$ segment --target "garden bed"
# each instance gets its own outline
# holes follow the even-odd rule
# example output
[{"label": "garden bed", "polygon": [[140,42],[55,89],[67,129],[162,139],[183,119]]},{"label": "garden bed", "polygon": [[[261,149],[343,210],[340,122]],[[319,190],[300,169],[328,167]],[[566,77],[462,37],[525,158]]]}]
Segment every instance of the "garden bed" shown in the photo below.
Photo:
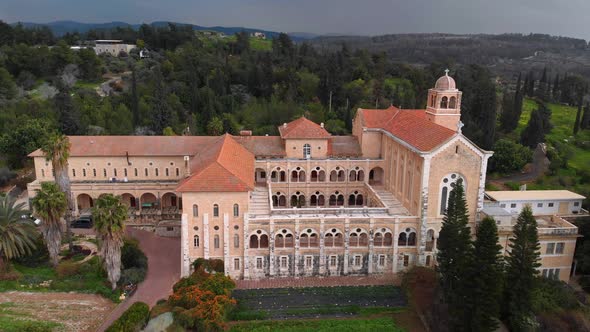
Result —
[{"label": "garden bed", "polygon": [[238,307],[232,314],[232,320],[281,319],[329,317],[348,317],[356,315],[363,315],[382,312],[390,312],[396,308],[405,307],[407,303],[404,293],[398,286],[356,286],[352,287],[331,287],[264,289],[248,290],[234,290],[232,295],[238,302]]}]

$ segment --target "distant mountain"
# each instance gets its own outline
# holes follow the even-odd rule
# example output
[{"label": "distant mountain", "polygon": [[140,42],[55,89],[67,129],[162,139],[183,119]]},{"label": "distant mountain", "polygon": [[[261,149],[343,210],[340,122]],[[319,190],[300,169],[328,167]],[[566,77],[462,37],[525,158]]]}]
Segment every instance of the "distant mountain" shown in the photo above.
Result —
[{"label": "distant mountain", "polygon": [[[56,21],[54,22],[44,23],[18,22],[29,28],[45,26],[49,27],[56,36],[61,36],[67,33],[71,33],[75,32],[84,33],[94,29],[96,30],[109,29],[120,27],[130,27],[137,30],[141,24],[131,24],[124,22],[92,23],[85,23],[73,21]],[[165,26],[170,23],[180,25],[189,25],[195,30],[208,30],[222,32],[227,35],[232,35],[238,32],[245,31],[249,33],[256,32],[263,32],[269,38],[273,38],[279,35],[279,32],[245,27],[231,27],[217,26],[209,27],[183,23],[164,21],[156,21],[149,24],[158,27]],[[289,33],[292,39],[296,41],[314,38],[319,35],[308,33]]]}]

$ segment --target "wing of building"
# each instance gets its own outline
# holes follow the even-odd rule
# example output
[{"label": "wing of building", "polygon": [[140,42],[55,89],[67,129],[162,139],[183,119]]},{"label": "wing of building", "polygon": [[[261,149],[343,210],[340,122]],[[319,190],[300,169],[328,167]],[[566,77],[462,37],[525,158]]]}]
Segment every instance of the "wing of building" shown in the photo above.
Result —
[{"label": "wing of building", "polygon": [[[321,125],[302,117],[278,126],[279,136],[252,136],[248,130],[237,136],[202,137],[192,136],[163,137],[153,136],[72,136],[69,169],[77,214],[86,214],[100,195],[110,193],[118,194],[129,207],[129,225],[152,228],[162,235],[180,235],[182,247],[182,273],[187,276],[192,262],[199,257],[223,259],[226,273],[235,278],[252,279],[279,276],[322,276],[397,273],[416,265],[433,266],[435,262],[436,242],[450,191],[458,178],[464,181],[471,222],[473,227],[484,209],[484,193],[487,162],[492,153],[479,148],[461,133],[460,111],[461,95],[452,78],[445,74],[429,92],[427,109],[409,110],[392,107],[385,109],[360,109],[356,112],[351,136],[333,136]],[[41,182],[53,180],[51,167],[40,150],[32,153],[37,179],[29,185],[29,194],[33,197]],[[570,271],[562,267],[559,278],[567,280]]]}]

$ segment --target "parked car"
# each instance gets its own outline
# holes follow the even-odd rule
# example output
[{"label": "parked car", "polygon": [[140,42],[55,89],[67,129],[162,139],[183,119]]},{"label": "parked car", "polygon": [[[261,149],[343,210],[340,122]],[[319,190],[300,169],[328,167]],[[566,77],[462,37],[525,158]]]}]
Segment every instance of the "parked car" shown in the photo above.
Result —
[{"label": "parked car", "polygon": [[93,226],[93,222],[91,217],[82,217],[78,219],[73,221],[71,224],[71,228],[92,228]]}]

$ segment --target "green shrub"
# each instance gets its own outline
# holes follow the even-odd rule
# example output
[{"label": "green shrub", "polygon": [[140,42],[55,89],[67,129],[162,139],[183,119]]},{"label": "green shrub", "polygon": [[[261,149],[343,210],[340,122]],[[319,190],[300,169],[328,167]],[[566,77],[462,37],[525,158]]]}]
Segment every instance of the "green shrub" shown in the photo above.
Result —
[{"label": "green shrub", "polygon": [[133,332],[140,331],[146,324],[149,318],[150,311],[148,305],[142,302],[134,302],[105,332]]},{"label": "green shrub", "polygon": [[39,235],[34,243],[36,248],[32,251],[31,255],[27,255],[14,259],[14,262],[27,267],[36,267],[43,266],[47,264],[49,259],[49,254],[45,243],[42,235]]},{"label": "green shrub", "polygon": [[121,251],[121,262],[123,269],[135,268],[146,269],[148,268],[148,264],[146,255],[140,250],[138,243],[136,240],[125,239],[125,241]]},{"label": "green shrub", "polygon": [[223,273],[224,271],[224,261],[220,259],[209,259],[209,260],[202,258],[198,258],[192,263],[194,270],[200,270],[198,269],[203,268],[208,272],[216,272]]},{"label": "green shrub", "polygon": [[520,183],[516,182],[506,182],[505,185],[511,190],[519,190],[520,188]]},{"label": "green shrub", "polygon": [[136,284],[140,283],[141,282],[145,279],[145,276],[147,271],[145,269],[133,267],[133,268],[126,269],[121,272],[121,276],[118,283],[121,285]]},{"label": "green shrub", "polygon": [[79,273],[80,269],[80,265],[74,262],[70,261],[65,261],[60,263],[59,263],[57,267],[56,268],[56,272],[59,278],[64,278],[72,276]]},{"label": "green shrub", "polygon": [[535,282],[536,286],[533,293],[533,309],[535,313],[548,312],[552,312],[560,310],[573,309],[578,308],[579,305],[578,300],[573,289],[565,283],[561,281],[544,278],[538,278]]}]

